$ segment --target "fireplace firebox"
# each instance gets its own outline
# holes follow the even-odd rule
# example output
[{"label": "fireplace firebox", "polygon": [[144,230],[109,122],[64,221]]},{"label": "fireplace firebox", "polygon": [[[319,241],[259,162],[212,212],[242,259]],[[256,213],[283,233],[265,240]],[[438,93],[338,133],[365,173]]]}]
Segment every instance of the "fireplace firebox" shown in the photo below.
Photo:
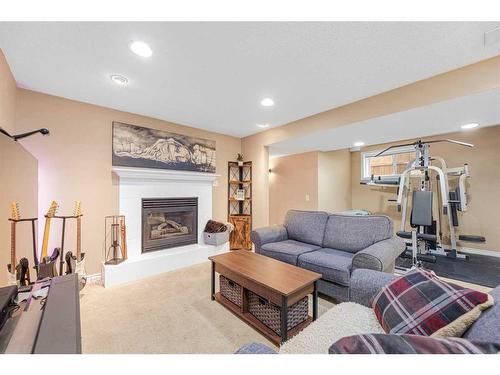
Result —
[{"label": "fireplace firebox", "polygon": [[198,197],[190,197],[188,198],[142,198],[142,253],[198,243]]}]

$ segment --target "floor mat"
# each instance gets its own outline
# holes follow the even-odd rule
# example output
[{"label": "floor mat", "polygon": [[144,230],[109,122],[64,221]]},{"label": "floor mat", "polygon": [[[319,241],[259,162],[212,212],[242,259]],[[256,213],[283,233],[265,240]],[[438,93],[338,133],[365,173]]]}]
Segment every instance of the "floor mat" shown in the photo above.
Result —
[{"label": "floor mat", "polygon": [[[495,257],[471,254],[468,261],[438,256],[436,263],[423,262],[423,266],[434,271],[439,276],[456,279],[462,281],[481,285],[493,288],[500,285],[500,257]],[[405,259],[400,257],[396,259],[396,267],[410,268],[412,263],[412,259]]]}]

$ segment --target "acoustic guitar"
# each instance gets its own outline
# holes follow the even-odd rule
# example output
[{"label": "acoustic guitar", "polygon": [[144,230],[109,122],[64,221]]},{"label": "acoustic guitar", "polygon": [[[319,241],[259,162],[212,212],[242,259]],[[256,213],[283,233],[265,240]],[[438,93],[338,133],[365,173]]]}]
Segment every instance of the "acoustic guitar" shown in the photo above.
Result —
[{"label": "acoustic guitar", "polygon": [[16,257],[16,228],[17,222],[21,220],[20,215],[19,206],[17,202],[13,202],[11,205],[11,218],[9,219],[11,222],[11,259],[10,264],[7,265],[8,273],[8,285],[14,285],[25,286],[26,282],[30,283],[29,262],[27,258],[22,258],[17,264]]},{"label": "acoustic guitar", "polygon": [[44,232],[42,248],[41,259],[38,266],[38,279],[51,278],[57,276],[56,265],[57,258],[59,257],[60,252],[60,248],[55,248],[50,256],[48,254],[48,249],[50,233],[51,220],[55,215],[58,208],[58,205],[56,201],[52,201],[49,209],[45,217],[46,218]]},{"label": "acoustic guitar", "polygon": [[78,276],[80,291],[84,288],[87,280],[85,268],[85,261],[84,259],[85,253],[82,253],[81,248],[81,217],[83,216],[81,212],[81,201],[75,202],[74,217],[76,218],[77,226],[76,256],[70,251],[67,252],[65,256],[66,266],[66,274],[76,273]]}]

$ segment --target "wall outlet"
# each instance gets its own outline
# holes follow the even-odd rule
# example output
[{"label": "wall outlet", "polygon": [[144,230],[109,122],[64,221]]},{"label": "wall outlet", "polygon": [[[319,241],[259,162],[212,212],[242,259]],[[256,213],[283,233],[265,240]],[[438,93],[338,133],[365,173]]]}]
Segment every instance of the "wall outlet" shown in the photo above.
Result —
[{"label": "wall outlet", "polygon": [[310,201],[310,197],[309,194],[306,194],[305,197],[305,201],[308,202]]}]

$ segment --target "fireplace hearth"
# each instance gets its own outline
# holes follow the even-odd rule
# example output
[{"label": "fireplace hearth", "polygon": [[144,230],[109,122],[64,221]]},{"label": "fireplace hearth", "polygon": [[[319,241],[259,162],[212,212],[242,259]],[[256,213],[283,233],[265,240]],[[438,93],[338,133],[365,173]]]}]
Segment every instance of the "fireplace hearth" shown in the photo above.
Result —
[{"label": "fireplace hearth", "polygon": [[182,246],[198,243],[198,197],[190,197],[188,198],[142,198],[142,253]]}]

